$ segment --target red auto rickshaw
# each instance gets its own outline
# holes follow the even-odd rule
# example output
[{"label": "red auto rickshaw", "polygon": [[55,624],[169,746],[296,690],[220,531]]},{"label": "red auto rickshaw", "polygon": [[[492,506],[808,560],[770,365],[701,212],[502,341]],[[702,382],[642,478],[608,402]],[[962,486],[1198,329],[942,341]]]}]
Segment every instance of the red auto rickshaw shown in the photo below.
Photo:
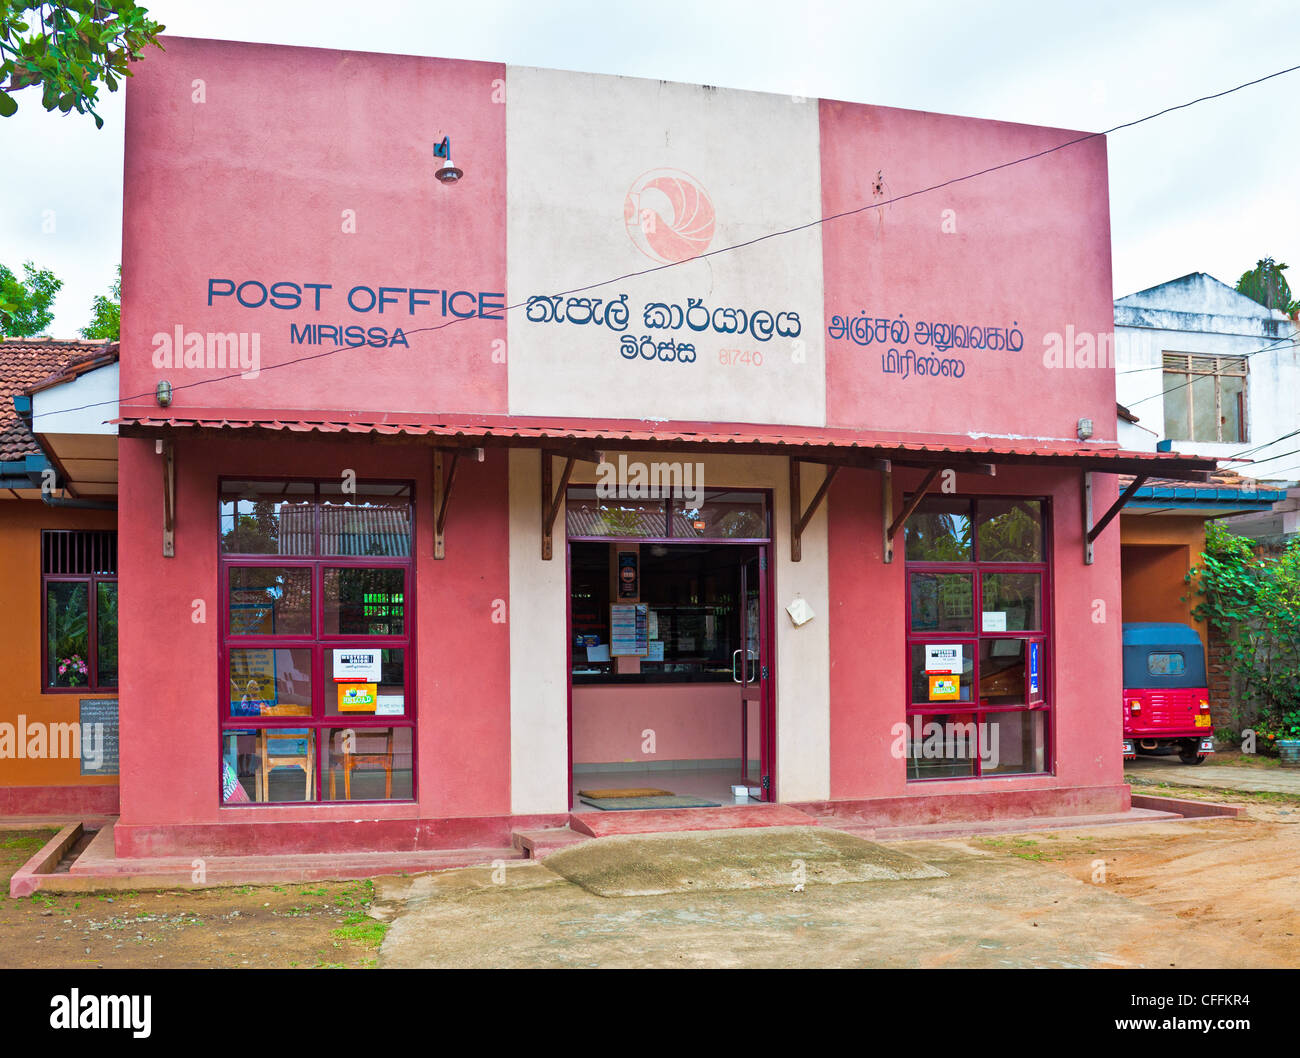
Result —
[{"label": "red auto rickshaw", "polygon": [[1189,626],[1175,623],[1136,622],[1123,624],[1123,759],[1134,759],[1138,754],[1159,755],[1177,752],[1183,764],[1199,764],[1214,751],[1204,647],[1196,631]]}]

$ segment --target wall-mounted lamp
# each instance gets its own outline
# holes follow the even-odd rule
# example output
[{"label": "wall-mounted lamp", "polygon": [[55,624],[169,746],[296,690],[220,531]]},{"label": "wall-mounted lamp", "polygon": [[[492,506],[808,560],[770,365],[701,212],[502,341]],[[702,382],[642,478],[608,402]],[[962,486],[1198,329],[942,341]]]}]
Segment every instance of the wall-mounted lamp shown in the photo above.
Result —
[{"label": "wall-mounted lamp", "polygon": [[155,395],[157,403],[161,407],[167,407],[172,403],[173,389],[172,384],[166,380],[161,380],[157,383]]},{"label": "wall-mounted lamp", "polygon": [[442,163],[435,173],[436,179],[445,184],[452,184],[458,181],[463,175],[463,171],[455,166],[451,159],[449,137],[445,137],[442,141],[433,146],[433,155],[435,159],[440,159]]},{"label": "wall-mounted lamp", "polygon": [[1089,418],[1079,418],[1077,426],[1077,435],[1080,440],[1088,440],[1093,434],[1093,421]]}]

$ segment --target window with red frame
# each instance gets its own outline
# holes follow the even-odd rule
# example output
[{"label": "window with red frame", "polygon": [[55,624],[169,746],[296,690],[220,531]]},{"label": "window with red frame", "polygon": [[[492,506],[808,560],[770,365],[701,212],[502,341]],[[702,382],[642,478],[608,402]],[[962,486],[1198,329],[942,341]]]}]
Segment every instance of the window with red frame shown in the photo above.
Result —
[{"label": "window with red frame", "polygon": [[410,800],[415,796],[415,724],[413,627],[412,484],[407,482],[223,479],[220,486],[219,587],[222,605],[219,670],[221,798],[222,804]]},{"label": "window with red frame", "polygon": [[46,530],[42,532],[42,691],[116,691],[118,682],[117,561],[117,535],[115,531]]},{"label": "window with red frame", "polygon": [[908,518],[905,529],[908,688],[906,751],[908,780],[971,778],[1049,772],[1050,699],[1047,688],[1048,616],[1052,608],[1046,550],[1046,500],[1024,498],[943,496],[926,498]]}]

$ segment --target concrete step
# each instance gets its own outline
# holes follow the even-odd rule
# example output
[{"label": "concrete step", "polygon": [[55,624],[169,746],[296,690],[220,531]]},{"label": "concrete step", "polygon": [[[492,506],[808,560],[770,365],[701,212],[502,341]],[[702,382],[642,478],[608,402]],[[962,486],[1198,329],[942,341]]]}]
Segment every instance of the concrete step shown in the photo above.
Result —
[{"label": "concrete step", "polygon": [[568,827],[521,829],[512,831],[512,842],[514,847],[521,852],[525,858],[540,860],[554,852],[592,840],[589,834],[577,832]]},{"label": "concrete step", "polygon": [[[384,874],[413,874],[471,866],[487,866],[498,860],[523,860],[524,854],[515,847],[329,854],[278,854],[245,856],[116,858],[110,832],[105,828],[64,873],[51,873],[52,865],[40,862],[40,853],[11,877],[10,897],[24,897],[39,889],[78,892],[147,888],[204,888],[213,886],[358,879]],[[47,848],[54,850],[54,838]]]},{"label": "concrete step", "polygon": [[625,834],[668,833],[684,831],[747,829],[757,827],[815,826],[820,821],[792,806],[777,804],[752,804],[711,808],[686,808],[653,810],[599,811],[570,814],[569,826],[575,831],[595,837]]},{"label": "concrete step", "polygon": [[822,818],[823,825],[873,841],[939,840],[981,836],[1154,822],[1184,819],[1180,813],[1137,808],[1127,812],[1049,817],[1042,816],[975,821],[958,821],[911,825],[873,825],[857,823],[836,824],[833,819]]}]

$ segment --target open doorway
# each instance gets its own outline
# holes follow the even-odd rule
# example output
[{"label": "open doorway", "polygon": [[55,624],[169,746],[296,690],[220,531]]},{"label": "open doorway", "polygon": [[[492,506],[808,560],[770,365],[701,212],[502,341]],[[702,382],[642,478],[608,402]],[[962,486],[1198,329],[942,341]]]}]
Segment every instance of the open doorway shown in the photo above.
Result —
[{"label": "open doorway", "polygon": [[771,799],[771,731],[767,545],[759,543],[588,540],[569,542],[570,563],[571,809],[576,812],[750,804]]}]

